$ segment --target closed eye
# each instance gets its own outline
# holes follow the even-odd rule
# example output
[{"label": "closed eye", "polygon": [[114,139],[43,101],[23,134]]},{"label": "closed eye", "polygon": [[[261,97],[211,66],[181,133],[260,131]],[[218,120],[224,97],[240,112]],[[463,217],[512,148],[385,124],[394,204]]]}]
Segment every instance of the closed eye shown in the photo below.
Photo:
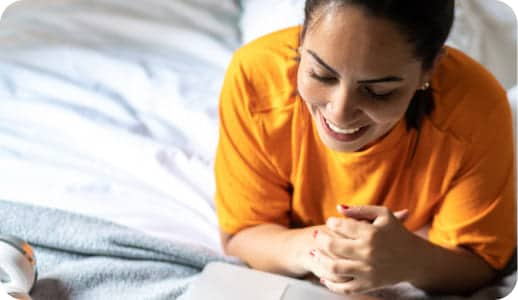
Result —
[{"label": "closed eye", "polygon": [[310,77],[314,79],[323,83],[330,84],[331,84],[336,82],[337,78],[333,76],[323,76],[319,75],[315,72],[314,71],[310,71]]},{"label": "closed eye", "polygon": [[370,96],[375,99],[380,100],[384,100],[390,97],[394,92],[395,91],[391,91],[386,93],[376,93],[371,89],[369,87],[365,87],[365,89],[369,96]]}]

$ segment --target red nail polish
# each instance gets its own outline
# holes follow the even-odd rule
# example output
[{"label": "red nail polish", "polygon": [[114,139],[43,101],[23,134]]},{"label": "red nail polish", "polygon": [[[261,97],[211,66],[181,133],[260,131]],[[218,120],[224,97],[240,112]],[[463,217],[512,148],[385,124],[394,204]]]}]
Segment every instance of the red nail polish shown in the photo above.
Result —
[{"label": "red nail polish", "polygon": [[313,234],[313,238],[316,238],[318,233],[318,230],[314,230]]},{"label": "red nail polish", "polygon": [[315,256],[315,249],[313,249],[308,253],[312,256]]},{"label": "red nail polish", "polygon": [[342,204],[340,204],[340,207],[344,210],[350,209],[349,208],[349,206]]}]

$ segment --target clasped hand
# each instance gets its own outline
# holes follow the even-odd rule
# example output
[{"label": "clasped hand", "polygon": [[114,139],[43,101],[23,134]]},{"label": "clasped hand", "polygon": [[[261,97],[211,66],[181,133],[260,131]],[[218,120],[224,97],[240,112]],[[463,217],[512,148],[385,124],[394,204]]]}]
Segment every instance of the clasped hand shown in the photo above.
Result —
[{"label": "clasped hand", "polygon": [[305,260],[306,268],[319,278],[322,284],[335,292],[341,293],[362,292],[403,281],[409,280],[415,267],[412,261],[415,239],[415,235],[404,227],[400,221],[407,216],[407,210],[400,211],[393,213],[387,208],[378,206],[360,206],[345,209],[341,207],[337,208],[346,218],[329,218],[324,226],[314,231],[313,236],[312,247]]}]

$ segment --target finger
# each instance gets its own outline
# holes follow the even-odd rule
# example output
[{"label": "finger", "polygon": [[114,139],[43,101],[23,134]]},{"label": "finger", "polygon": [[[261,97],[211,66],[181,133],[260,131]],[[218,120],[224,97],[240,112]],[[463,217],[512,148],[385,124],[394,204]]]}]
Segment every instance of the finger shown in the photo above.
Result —
[{"label": "finger", "polygon": [[404,210],[400,210],[393,213],[396,218],[401,222],[404,222],[408,216],[409,214],[409,213],[408,209],[402,209]]},{"label": "finger", "polygon": [[336,293],[341,294],[349,294],[362,292],[373,288],[368,284],[368,283],[357,278],[353,278],[353,279],[346,282],[336,282],[332,280],[328,279],[322,278],[320,282],[330,290]]},{"label": "finger", "polygon": [[358,220],[362,220],[367,221],[375,225],[383,225],[389,221],[391,215],[394,215],[397,219],[397,216],[402,218],[406,218],[408,214],[408,210],[404,210],[398,211],[396,216],[386,207],[381,206],[365,205],[345,208],[344,206],[338,204],[337,208],[344,216]]},{"label": "finger", "polygon": [[368,223],[354,219],[350,218],[336,218],[332,217],[327,219],[326,226],[334,233],[344,238],[354,239],[358,239],[365,235],[370,233],[374,229],[372,225]]},{"label": "finger", "polygon": [[325,271],[323,267],[322,261],[326,259],[327,254],[320,251],[316,249],[312,249],[309,254],[310,256],[308,262],[308,264],[306,268],[312,272],[316,277],[321,278],[325,275]]},{"label": "finger", "polygon": [[363,257],[358,253],[358,249],[362,249],[359,241],[354,239],[347,238],[339,234],[334,233],[333,231],[329,232],[319,231],[315,236],[315,241],[320,250],[325,251],[329,256],[333,258],[350,259],[362,259]]},{"label": "finger", "polygon": [[380,216],[384,216],[387,212],[387,208],[380,206],[369,205],[365,205],[350,207],[346,207],[341,205],[337,205],[337,210],[345,216],[351,218],[358,220],[363,220],[367,221],[372,222]]},{"label": "finger", "polygon": [[323,251],[317,250],[313,250],[311,255],[314,262],[314,264],[312,268],[313,272],[317,277],[331,280],[334,282],[346,282],[352,279],[355,274],[359,274],[360,263],[351,260],[339,259],[332,258],[328,254]]}]

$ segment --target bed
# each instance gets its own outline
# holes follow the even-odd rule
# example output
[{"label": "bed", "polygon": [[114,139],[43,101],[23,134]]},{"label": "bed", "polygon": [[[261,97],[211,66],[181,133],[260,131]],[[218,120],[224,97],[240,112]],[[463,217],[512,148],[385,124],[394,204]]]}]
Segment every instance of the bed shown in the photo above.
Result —
[{"label": "bed", "polygon": [[[38,264],[39,279],[31,294],[34,299],[169,299],[180,298],[205,265],[212,261],[241,262],[222,253],[212,199],[214,193],[213,164],[218,133],[217,122],[218,96],[226,66],[234,50],[244,43],[264,33],[301,22],[303,0],[154,0],[138,1],[116,0],[22,0],[8,7],[0,21],[0,183],[0,233],[14,234],[30,242],[35,248]],[[488,1],[464,1],[459,7],[454,33],[449,43],[463,49],[487,66],[510,92],[511,99],[517,99],[516,72],[510,65],[516,65],[516,20],[506,7],[495,5],[488,7]],[[515,273],[512,269],[499,280],[474,295],[485,299],[507,294],[514,285]],[[430,299],[434,297],[403,283],[377,292],[387,298]]]}]

